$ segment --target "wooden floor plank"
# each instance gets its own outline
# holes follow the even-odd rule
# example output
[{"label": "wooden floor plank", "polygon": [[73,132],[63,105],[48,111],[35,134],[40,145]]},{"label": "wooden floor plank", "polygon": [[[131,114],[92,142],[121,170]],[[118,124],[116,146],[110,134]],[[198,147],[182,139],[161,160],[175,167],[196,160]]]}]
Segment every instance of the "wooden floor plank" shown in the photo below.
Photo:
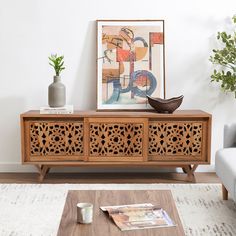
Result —
[{"label": "wooden floor plank", "polygon": [[[44,179],[43,183],[190,183],[186,181],[186,174],[178,173],[49,173]],[[38,173],[0,173],[0,183],[38,183]],[[200,173],[195,173],[196,183],[220,183],[219,179],[214,172],[204,172],[206,173],[198,172]]]}]

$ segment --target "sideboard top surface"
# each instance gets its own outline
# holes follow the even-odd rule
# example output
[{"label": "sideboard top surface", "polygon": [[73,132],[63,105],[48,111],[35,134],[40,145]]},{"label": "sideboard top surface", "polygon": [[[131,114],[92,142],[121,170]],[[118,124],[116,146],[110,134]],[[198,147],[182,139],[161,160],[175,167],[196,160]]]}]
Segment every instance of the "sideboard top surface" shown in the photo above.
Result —
[{"label": "sideboard top surface", "polygon": [[190,117],[206,117],[210,118],[211,114],[208,113],[201,110],[178,110],[176,111],[172,114],[164,114],[158,113],[153,110],[149,111],[94,111],[96,110],[83,111],[75,110],[73,114],[40,114],[39,110],[31,110],[21,114],[21,118],[28,117],[59,117],[126,117],[157,118],[167,118]]}]

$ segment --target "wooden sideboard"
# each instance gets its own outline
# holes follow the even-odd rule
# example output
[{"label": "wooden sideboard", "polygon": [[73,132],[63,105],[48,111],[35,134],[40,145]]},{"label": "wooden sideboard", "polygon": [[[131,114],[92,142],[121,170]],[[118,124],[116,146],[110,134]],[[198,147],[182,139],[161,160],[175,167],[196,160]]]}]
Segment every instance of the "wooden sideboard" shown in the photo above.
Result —
[{"label": "wooden sideboard", "polygon": [[211,115],[205,112],[198,110],[180,110],[170,114],[161,114],[154,112],[107,112],[85,111],[77,111],[73,114],[59,115],[43,115],[36,111],[31,111],[21,114],[21,124],[22,164],[28,164],[35,165],[39,172],[39,180],[43,180],[45,175],[48,173],[51,167],[61,166],[100,167],[156,167],[160,166],[167,167],[181,167],[186,174],[188,181],[194,181],[194,172],[199,164],[210,164],[211,136]]}]

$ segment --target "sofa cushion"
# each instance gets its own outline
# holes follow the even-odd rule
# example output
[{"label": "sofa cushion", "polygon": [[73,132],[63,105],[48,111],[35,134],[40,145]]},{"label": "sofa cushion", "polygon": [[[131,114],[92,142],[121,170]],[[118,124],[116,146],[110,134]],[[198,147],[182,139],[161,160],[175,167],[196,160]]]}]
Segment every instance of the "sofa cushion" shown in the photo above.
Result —
[{"label": "sofa cushion", "polygon": [[233,199],[236,201],[236,148],[224,148],[226,149],[221,149],[216,152],[216,156],[215,163],[216,173],[219,177],[226,188],[230,194],[232,194]]}]

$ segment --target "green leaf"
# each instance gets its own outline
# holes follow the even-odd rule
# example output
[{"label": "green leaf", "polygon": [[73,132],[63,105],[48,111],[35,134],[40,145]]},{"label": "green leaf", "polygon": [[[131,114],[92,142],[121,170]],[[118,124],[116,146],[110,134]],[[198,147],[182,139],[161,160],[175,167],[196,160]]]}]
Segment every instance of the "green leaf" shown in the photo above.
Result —
[{"label": "green leaf", "polygon": [[[215,82],[220,83],[220,85],[222,89],[222,91],[227,92],[235,92],[235,97],[236,95],[236,34],[235,27],[233,33],[222,32],[218,32],[217,35],[217,40],[219,41],[219,45],[221,48],[212,50],[213,54],[214,55],[211,55],[209,59],[213,64],[218,66],[220,70],[221,71],[217,71],[215,68],[211,76],[211,82]],[[236,22],[236,15],[232,17],[232,21],[235,25]]]},{"label": "green leaf", "polygon": [[59,76],[61,71],[65,69],[65,67],[63,67],[64,63],[63,58],[64,60],[64,56],[63,55],[61,56],[57,56],[57,54],[50,54],[52,55],[48,57],[49,61],[49,65],[51,65],[54,69],[57,76]]}]

